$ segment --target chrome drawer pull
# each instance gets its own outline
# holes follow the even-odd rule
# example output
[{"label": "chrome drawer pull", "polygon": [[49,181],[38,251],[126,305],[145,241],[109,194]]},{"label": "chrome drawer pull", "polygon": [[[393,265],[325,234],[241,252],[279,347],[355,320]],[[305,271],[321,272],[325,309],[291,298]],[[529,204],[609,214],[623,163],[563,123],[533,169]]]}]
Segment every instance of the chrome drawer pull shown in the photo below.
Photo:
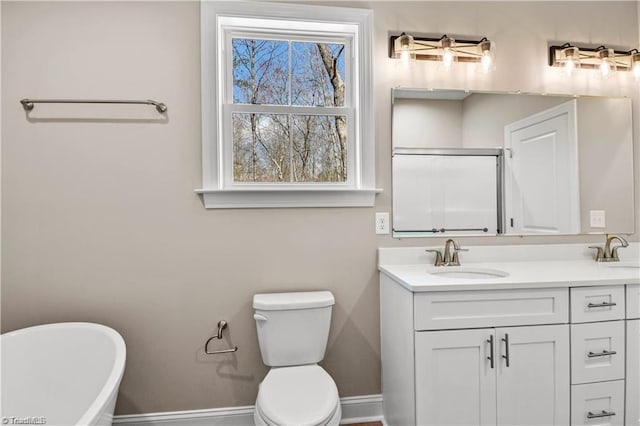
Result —
[{"label": "chrome drawer pull", "polygon": [[490,366],[493,370],[494,366],[494,336],[492,335],[490,335],[488,340],[485,341],[490,344],[490,356],[487,357],[488,360],[490,360]]},{"label": "chrome drawer pull", "polygon": [[604,410],[603,409],[601,413],[596,413],[588,412],[587,417],[589,419],[614,416],[617,414],[614,412],[608,412]]},{"label": "chrome drawer pull", "polygon": [[615,306],[618,304],[614,302],[603,302],[601,303],[590,303],[586,306],[589,308],[610,307]]},{"label": "chrome drawer pull", "polygon": [[505,337],[502,339],[501,339],[504,343],[505,341],[505,355],[502,355],[502,358],[504,358],[506,362],[506,367],[510,367],[509,345],[509,337],[507,333],[505,333]]},{"label": "chrome drawer pull", "polygon": [[603,351],[598,353],[590,352],[586,355],[590,358],[599,357],[605,356],[614,355],[618,352],[614,351],[610,351],[604,350]]}]

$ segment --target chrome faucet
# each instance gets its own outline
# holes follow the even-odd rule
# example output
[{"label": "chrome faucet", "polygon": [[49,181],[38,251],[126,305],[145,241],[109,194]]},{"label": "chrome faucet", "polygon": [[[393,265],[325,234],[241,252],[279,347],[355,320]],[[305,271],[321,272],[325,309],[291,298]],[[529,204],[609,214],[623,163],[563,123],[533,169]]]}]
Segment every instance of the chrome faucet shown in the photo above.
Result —
[{"label": "chrome faucet", "polygon": [[[434,266],[460,266],[459,251],[468,251],[468,249],[462,249],[456,241],[452,239],[449,239],[445,241],[444,254],[439,250],[435,249],[429,249],[424,251],[428,252],[432,252],[436,254]],[[452,250],[452,245],[453,247],[453,253]]]},{"label": "chrome faucet", "polygon": [[[589,246],[589,247],[597,250],[594,260],[597,262],[615,262],[620,260],[618,254],[618,249],[621,247],[627,247],[628,243],[623,237],[616,235],[609,235],[607,234],[604,248],[599,246]],[[616,240],[620,241],[620,245],[612,247],[612,243]]]}]

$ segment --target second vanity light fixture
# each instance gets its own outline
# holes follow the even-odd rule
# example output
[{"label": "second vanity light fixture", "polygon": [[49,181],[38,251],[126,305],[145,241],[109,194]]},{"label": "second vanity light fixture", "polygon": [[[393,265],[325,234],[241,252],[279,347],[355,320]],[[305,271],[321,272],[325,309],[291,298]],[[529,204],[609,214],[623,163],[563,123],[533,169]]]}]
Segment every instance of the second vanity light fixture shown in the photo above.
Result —
[{"label": "second vanity light fixture", "polygon": [[480,63],[482,71],[486,73],[494,69],[494,57],[495,47],[493,43],[485,37],[479,40],[457,40],[445,34],[439,38],[423,37],[415,37],[405,33],[399,35],[390,36],[389,57],[401,59],[406,63],[412,60],[423,60],[440,61],[445,70],[449,70],[455,62],[463,62]]},{"label": "second vanity light fixture", "polygon": [[640,53],[637,48],[627,51],[621,51],[601,46],[594,48],[577,47],[569,43],[558,46],[549,46],[549,65],[563,68],[567,75],[571,76],[578,68],[594,69],[598,69],[602,78],[606,79],[612,75],[617,71],[631,71],[636,81],[640,81]]}]

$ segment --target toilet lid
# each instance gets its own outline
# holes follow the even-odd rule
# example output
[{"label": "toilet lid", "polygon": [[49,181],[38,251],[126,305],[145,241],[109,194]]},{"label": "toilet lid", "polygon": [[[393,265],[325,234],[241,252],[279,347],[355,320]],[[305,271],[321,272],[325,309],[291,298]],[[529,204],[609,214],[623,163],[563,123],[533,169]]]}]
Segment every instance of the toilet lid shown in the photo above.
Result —
[{"label": "toilet lid", "polygon": [[262,417],[269,423],[281,426],[300,426],[323,425],[334,415],[339,403],[339,396],[335,383],[326,371],[317,365],[305,365],[292,367],[272,368],[260,385],[256,405]]}]

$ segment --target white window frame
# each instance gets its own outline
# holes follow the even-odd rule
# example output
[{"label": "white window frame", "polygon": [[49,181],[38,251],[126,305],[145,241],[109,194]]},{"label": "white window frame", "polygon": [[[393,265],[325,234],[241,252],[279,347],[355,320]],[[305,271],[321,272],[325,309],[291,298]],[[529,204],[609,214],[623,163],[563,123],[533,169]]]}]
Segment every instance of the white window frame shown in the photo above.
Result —
[{"label": "white window frame", "polygon": [[[237,1],[232,2],[202,1],[201,6],[203,180],[203,188],[195,191],[202,194],[205,208],[296,207],[373,207],[376,193],[374,163],[375,146],[373,116],[372,44],[373,16],[372,11],[363,9]],[[354,57],[345,57],[345,80],[347,87],[345,106],[340,108],[294,107],[299,114],[346,115],[348,124],[347,181],[334,183],[268,183],[234,182],[232,173],[233,155],[233,144],[230,125],[232,112],[287,112],[291,107],[232,104],[232,71],[225,54],[230,51],[232,37],[261,37],[270,32],[275,39],[279,35],[293,34],[296,38],[305,39],[305,31],[314,40],[324,40],[347,44]]]}]

